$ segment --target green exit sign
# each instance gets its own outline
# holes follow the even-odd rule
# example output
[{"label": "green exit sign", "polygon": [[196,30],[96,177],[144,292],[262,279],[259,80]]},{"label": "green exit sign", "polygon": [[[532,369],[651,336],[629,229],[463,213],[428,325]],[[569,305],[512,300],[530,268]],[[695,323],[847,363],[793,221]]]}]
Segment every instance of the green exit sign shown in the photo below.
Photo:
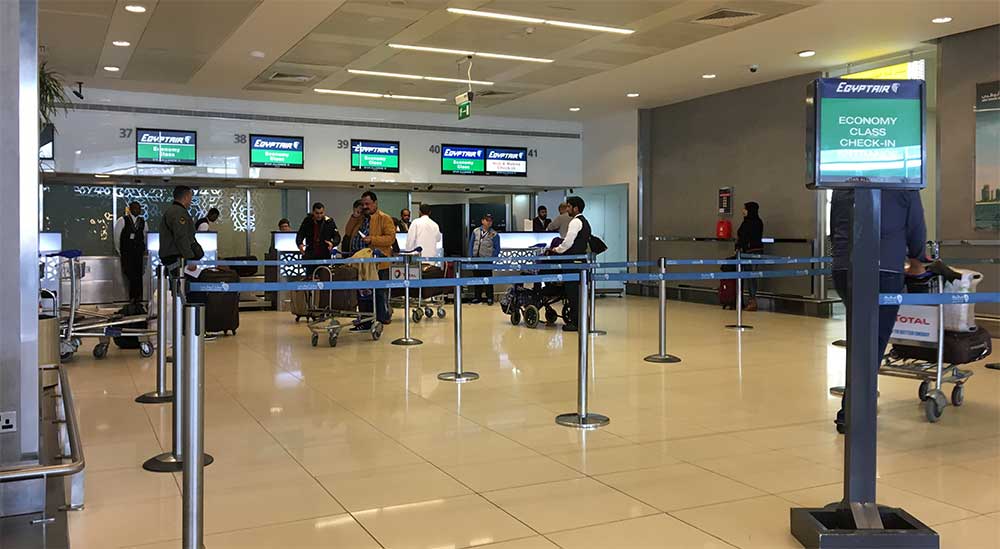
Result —
[{"label": "green exit sign", "polygon": [[461,120],[468,119],[471,115],[471,102],[467,101],[460,104],[458,110],[458,119]]}]

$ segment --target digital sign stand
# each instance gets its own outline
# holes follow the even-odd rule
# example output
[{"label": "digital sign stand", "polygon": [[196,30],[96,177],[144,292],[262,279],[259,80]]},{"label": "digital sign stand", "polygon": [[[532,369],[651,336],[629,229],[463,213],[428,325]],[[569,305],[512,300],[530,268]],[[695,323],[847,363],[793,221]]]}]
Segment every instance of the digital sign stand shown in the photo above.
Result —
[{"label": "digital sign stand", "polygon": [[[822,169],[824,124],[821,116],[823,88],[851,80],[820,79],[812,87],[812,99],[808,129],[814,132],[810,188],[825,190],[833,188],[853,190],[854,204],[849,276],[851,312],[848,316],[848,356],[845,404],[846,438],[845,442],[844,499],[822,508],[793,508],[790,512],[790,532],[804,547],[820,549],[849,548],[884,548],[939,549],[939,535],[903,509],[878,506],[876,498],[877,419],[878,351],[879,264],[881,220],[881,194],[883,189],[910,189],[923,187],[925,169],[921,161],[918,178],[908,173],[904,157],[902,177],[884,177],[887,164],[883,162],[872,166],[879,177],[867,177],[863,169],[849,177],[824,178]],[[919,157],[923,158],[923,82],[918,84],[920,101],[918,128],[921,133]],[[875,81],[892,89],[893,84],[913,85],[914,81]],[[861,156],[876,156],[883,151],[865,151]],[[877,102],[866,107],[876,112],[881,108]],[[897,168],[899,163],[891,163],[888,167]],[[872,100],[868,95],[859,100]]]}]

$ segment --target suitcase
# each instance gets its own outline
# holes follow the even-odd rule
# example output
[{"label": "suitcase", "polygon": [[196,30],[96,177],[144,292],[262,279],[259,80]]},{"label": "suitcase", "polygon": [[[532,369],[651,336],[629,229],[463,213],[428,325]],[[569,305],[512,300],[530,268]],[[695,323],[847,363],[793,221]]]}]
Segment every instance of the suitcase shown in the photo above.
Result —
[{"label": "suitcase", "polygon": [[736,279],[726,279],[720,281],[718,291],[719,301],[723,308],[730,308],[735,309],[737,300],[736,287]]},{"label": "suitcase", "polygon": [[[237,273],[239,277],[249,277],[256,276],[258,272],[258,267],[254,265],[248,266],[234,266],[229,268]],[[255,262],[259,259],[255,256],[235,256],[223,258],[224,260],[243,261],[253,261]]]},{"label": "suitcase", "polygon": [[[979,361],[991,355],[992,349],[991,336],[987,330],[980,326],[975,331],[967,332],[959,332],[945,331],[943,360],[944,364],[959,365]],[[891,355],[896,358],[917,360],[932,363],[937,363],[937,347],[902,345],[893,343]]]},{"label": "suitcase", "polygon": [[[324,310],[353,311],[358,307],[357,290],[320,290],[317,295],[316,302],[317,307]],[[314,281],[358,281],[358,272],[355,267],[348,265],[335,265],[328,268],[317,268],[314,274]]]},{"label": "suitcase", "polygon": [[[113,340],[116,346],[120,349],[140,349],[140,342],[138,336],[114,336]],[[134,304],[127,304],[116,312],[124,317],[140,315],[146,313],[145,309],[140,305]],[[148,329],[148,321],[142,320],[116,327],[122,329]]]},{"label": "suitcase", "polygon": [[296,322],[303,318],[311,318],[310,311],[311,292],[305,291],[290,291],[291,298],[290,303],[290,312],[295,318]]},{"label": "suitcase", "polygon": [[[205,303],[205,331],[209,333],[231,333],[235,335],[239,325],[239,294],[235,292],[211,292],[202,294],[200,301]],[[231,270],[223,270],[209,269],[202,272],[198,282],[215,283],[237,283],[240,279],[239,273]],[[192,302],[196,298],[188,296]]]}]

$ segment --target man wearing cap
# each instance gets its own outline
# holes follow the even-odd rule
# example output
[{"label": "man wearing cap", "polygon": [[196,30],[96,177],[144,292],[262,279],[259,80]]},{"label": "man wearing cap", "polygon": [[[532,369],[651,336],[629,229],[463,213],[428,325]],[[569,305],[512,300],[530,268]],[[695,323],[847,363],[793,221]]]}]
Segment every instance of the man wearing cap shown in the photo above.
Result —
[{"label": "man wearing cap", "polygon": [[[500,250],[500,241],[499,234],[492,229],[493,219],[491,214],[487,213],[481,218],[481,226],[474,229],[470,235],[468,257],[496,257]],[[494,304],[494,289],[492,285],[474,286],[474,297],[471,303],[481,303],[485,301],[489,306]],[[492,276],[492,270],[473,270],[473,276],[482,277]]]}]

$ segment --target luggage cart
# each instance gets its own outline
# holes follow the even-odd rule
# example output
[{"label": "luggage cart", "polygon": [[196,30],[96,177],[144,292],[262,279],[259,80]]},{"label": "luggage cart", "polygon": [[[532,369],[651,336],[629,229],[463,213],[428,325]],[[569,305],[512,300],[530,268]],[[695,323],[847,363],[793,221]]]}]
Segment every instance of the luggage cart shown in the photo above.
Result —
[{"label": "luggage cart", "polygon": [[82,309],[80,302],[80,280],[86,276],[86,264],[78,259],[81,254],[77,249],[49,255],[61,257],[59,268],[60,280],[67,280],[69,289],[69,304],[59,306],[60,328],[60,358],[64,361],[71,360],[82,344],[82,338],[97,338],[98,342],[93,349],[93,356],[98,359],[104,359],[109,351],[111,339],[117,337],[137,337],[139,341],[139,355],[144,358],[151,357],[154,351],[152,340],[156,334],[155,330],[126,327],[134,323],[145,322],[148,327],[155,318],[153,303],[147,303],[146,312],[142,314],[129,315],[118,312],[104,312],[99,305],[92,309]]},{"label": "luggage cart", "polygon": [[[544,322],[550,326],[555,324],[558,320],[568,318],[568,303],[564,296],[563,284],[555,283],[546,283],[542,285],[535,284],[532,288],[525,288],[523,284],[515,284],[500,298],[501,311],[508,315],[512,324],[516,326],[523,320],[526,327],[531,328],[537,327],[544,314]],[[520,268],[533,261],[547,250],[544,244],[525,249],[502,250],[497,264],[509,264],[512,270],[518,270],[523,275],[535,275],[540,271]],[[560,305],[560,311],[556,310],[555,305]]]},{"label": "luggage cart", "polygon": [[[371,325],[367,330],[349,331],[347,333],[365,334],[371,337],[373,341],[379,340],[383,332],[383,325],[376,318],[375,290],[328,290],[318,289],[310,292],[310,308],[308,316],[311,319],[307,326],[311,333],[311,346],[318,346],[320,336],[324,334],[330,347],[336,347],[345,324],[341,323],[340,319],[351,319],[352,326]],[[316,268],[313,274],[313,281],[318,282],[335,281],[334,268],[324,265]],[[361,300],[371,300],[372,307],[370,312],[360,310]],[[366,293],[370,291],[370,298]]]},{"label": "luggage cart", "polygon": [[[432,287],[426,288],[420,287],[416,297],[416,307],[411,311],[412,320],[418,324],[423,318],[429,319],[434,318],[436,306],[436,317],[443,320],[447,315],[445,307],[449,295],[453,296],[454,289],[450,287]],[[418,269],[420,279],[454,278],[454,263],[446,263],[444,269],[432,264],[425,264]]]},{"label": "luggage cart", "polygon": [[[945,321],[945,305],[927,306],[902,305],[899,311],[890,342],[893,346],[883,359],[878,375],[919,380],[918,396],[923,403],[926,419],[932,423],[938,422],[950,400],[945,396],[944,388],[946,384],[953,384],[950,401],[951,405],[958,407],[964,403],[964,384],[974,375],[973,371],[960,368],[960,364],[949,364],[944,361]],[[915,277],[907,277],[907,289],[920,293],[944,293],[944,278],[940,276],[929,276],[922,279]],[[912,349],[924,349],[926,352],[916,353]],[[928,356],[936,356],[935,360],[928,360]]]}]

